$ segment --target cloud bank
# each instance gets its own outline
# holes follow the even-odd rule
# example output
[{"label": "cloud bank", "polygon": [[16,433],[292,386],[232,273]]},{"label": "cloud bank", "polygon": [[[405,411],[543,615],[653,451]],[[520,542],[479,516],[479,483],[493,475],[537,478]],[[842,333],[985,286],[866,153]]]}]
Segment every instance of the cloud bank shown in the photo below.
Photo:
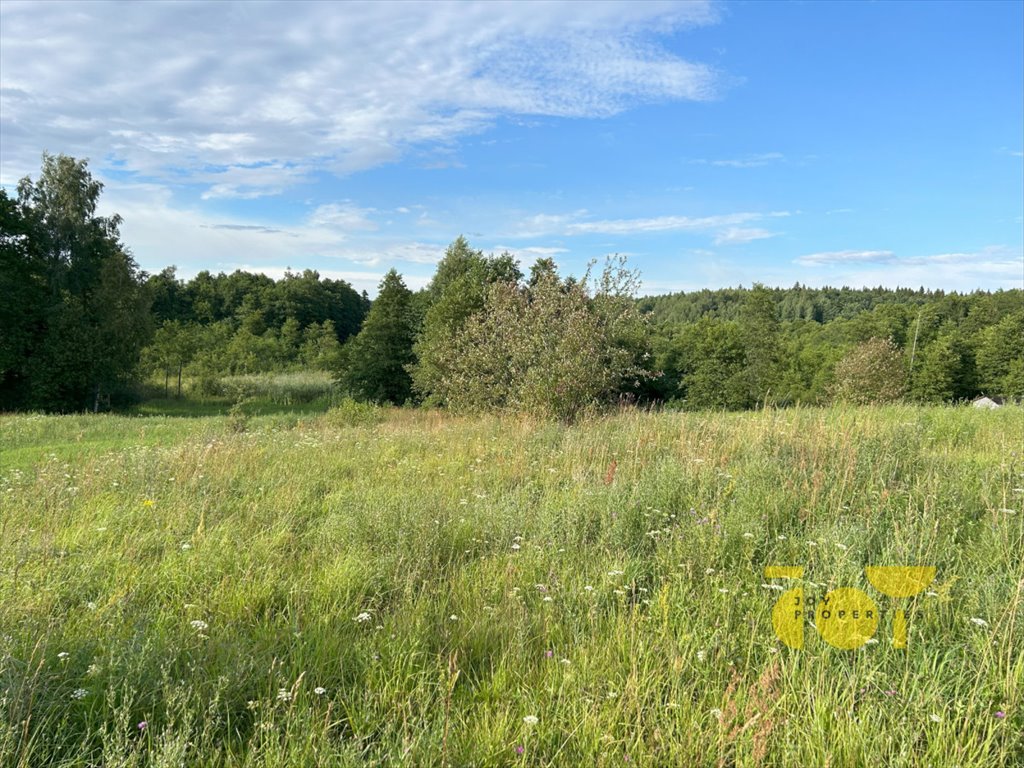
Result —
[{"label": "cloud bank", "polygon": [[671,54],[658,40],[680,29],[717,22],[717,9],[711,2],[489,3],[62,3],[8,2],[0,5],[4,42],[0,49],[0,129],[3,135],[2,184],[36,170],[42,150],[60,151],[139,173],[148,180],[200,185],[204,199],[251,198],[274,194],[309,179],[315,169],[342,175],[397,160],[414,145],[445,145],[488,126],[501,116],[606,117],[643,102],[713,99],[722,83],[713,68]]}]

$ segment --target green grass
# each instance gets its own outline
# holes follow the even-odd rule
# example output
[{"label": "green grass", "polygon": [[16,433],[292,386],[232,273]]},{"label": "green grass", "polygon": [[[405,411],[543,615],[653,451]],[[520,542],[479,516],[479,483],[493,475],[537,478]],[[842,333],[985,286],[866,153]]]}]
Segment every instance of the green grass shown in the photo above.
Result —
[{"label": "green grass", "polygon": [[[1024,414],[1020,409],[911,408],[766,411],[748,414],[623,414],[572,426],[504,419],[459,419],[422,411],[379,412],[347,406],[338,412],[190,418],[0,416],[0,765],[23,766],[868,766],[1013,766],[1023,764]],[[829,647],[807,623],[804,649],[788,649],[774,637],[770,616],[778,592],[762,586],[767,565],[804,565],[807,595],[856,586],[870,594],[883,614],[875,643],[850,651]],[[926,594],[900,601],[910,615],[910,647],[890,647],[892,601],[866,584],[865,565],[936,564],[939,574]]]}]

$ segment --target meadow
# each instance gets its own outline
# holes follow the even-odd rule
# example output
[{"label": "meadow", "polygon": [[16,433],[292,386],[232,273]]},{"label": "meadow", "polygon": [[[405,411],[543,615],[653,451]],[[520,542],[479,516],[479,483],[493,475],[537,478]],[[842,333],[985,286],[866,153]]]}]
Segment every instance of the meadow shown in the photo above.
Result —
[{"label": "meadow", "polygon": [[[619,413],[570,425],[509,418],[459,418],[432,412],[344,404],[327,412],[244,410],[205,416],[0,416],[0,766],[266,766],[1024,766],[1024,410],[912,407],[765,410],[751,413]],[[773,632],[771,613],[781,590],[799,583],[810,598],[840,587],[860,587],[877,603],[882,616],[875,639],[853,651],[833,648],[806,621],[803,649],[785,647]],[[899,602],[877,592],[864,577],[866,565],[934,564],[938,575],[925,592]],[[896,606],[909,615],[909,647],[898,650],[889,641]],[[765,579],[766,566],[805,566],[799,580]]]}]

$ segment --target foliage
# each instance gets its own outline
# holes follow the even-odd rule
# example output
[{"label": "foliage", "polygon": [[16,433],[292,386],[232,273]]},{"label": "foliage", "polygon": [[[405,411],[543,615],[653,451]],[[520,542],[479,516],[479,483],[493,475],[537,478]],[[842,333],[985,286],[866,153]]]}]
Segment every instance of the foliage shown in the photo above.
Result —
[{"label": "foliage", "polygon": [[609,262],[595,286],[589,286],[589,271],[581,281],[562,281],[551,264],[538,264],[527,287],[505,280],[492,283],[481,310],[466,319],[447,347],[438,350],[437,369],[442,372],[431,395],[456,411],[472,412],[487,410],[522,412],[572,421],[587,410],[606,405],[650,375],[644,366],[647,358],[645,324],[630,296],[637,284],[637,274],[626,271],[623,260]]},{"label": "foliage", "polygon": [[119,216],[101,217],[95,213],[103,185],[91,177],[85,161],[44,154],[38,182],[26,177],[19,182],[17,202],[0,190],[0,252],[5,310],[0,356],[0,409],[35,408],[60,411],[94,409],[133,379],[142,347],[150,332],[149,303],[136,263],[119,241]]},{"label": "foliage", "polygon": [[497,257],[485,257],[482,252],[472,250],[465,239],[461,236],[449,246],[443,259],[439,262],[434,278],[424,293],[429,303],[414,348],[415,362],[409,367],[415,391],[430,404],[443,404],[442,391],[444,380],[452,374],[446,367],[455,337],[460,333],[471,316],[483,310],[489,287],[500,282],[517,282],[522,276],[514,259],[507,253]]},{"label": "foliage", "polygon": [[356,397],[377,403],[389,403],[402,404],[411,398],[412,384],[407,368],[412,363],[415,326],[412,311],[412,295],[397,272],[393,268],[385,276],[380,285],[378,294],[360,331],[341,351],[338,378],[341,387]]},{"label": "foliage", "polygon": [[359,401],[349,397],[344,397],[323,416],[323,421],[333,427],[346,427],[371,426],[382,422],[385,417],[383,409],[376,404]]},{"label": "foliage", "polygon": [[835,370],[834,395],[837,400],[859,404],[878,404],[895,402],[903,396],[906,388],[906,371],[904,358],[898,347],[889,339],[871,339],[858,345],[839,361]]},{"label": "foliage", "polygon": [[1019,311],[1004,317],[984,330],[977,354],[978,369],[981,389],[988,394],[1020,398],[1024,398],[1024,311]]}]

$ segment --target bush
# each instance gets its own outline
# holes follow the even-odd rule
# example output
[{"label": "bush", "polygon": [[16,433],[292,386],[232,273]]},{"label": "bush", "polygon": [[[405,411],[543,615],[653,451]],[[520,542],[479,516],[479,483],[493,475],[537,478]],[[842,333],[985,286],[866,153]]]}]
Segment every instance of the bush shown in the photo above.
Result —
[{"label": "bush", "polygon": [[432,397],[459,412],[503,411],[571,421],[589,411],[616,403],[620,394],[631,391],[650,375],[646,367],[646,326],[631,297],[637,282],[636,274],[626,271],[622,259],[609,263],[591,292],[589,273],[580,281],[559,279],[552,263],[539,263],[528,286],[498,281],[489,288],[483,310],[471,316],[439,356],[438,369],[443,371]]},{"label": "bush", "polygon": [[349,397],[345,397],[335,406],[330,409],[323,418],[329,425],[338,427],[371,426],[380,423],[384,418],[383,409],[375,404],[365,402],[361,402]]},{"label": "bush", "polygon": [[217,381],[213,391],[209,392],[204,389],[203,394],[226,396],[233,400],[246,399],[262,400],[284,405],[307,403],[332,396],[336,391],[336,386],[328,373],[316,371],[267,375],[248,375],[225,377]]},{"label": "bush", "polygon": [[891,340],[873,338],[852,349],[836,366],[833,393],[836,400],[858,404],[877,404],[899,401],[905,392],[907,375],[901,351]]}]

